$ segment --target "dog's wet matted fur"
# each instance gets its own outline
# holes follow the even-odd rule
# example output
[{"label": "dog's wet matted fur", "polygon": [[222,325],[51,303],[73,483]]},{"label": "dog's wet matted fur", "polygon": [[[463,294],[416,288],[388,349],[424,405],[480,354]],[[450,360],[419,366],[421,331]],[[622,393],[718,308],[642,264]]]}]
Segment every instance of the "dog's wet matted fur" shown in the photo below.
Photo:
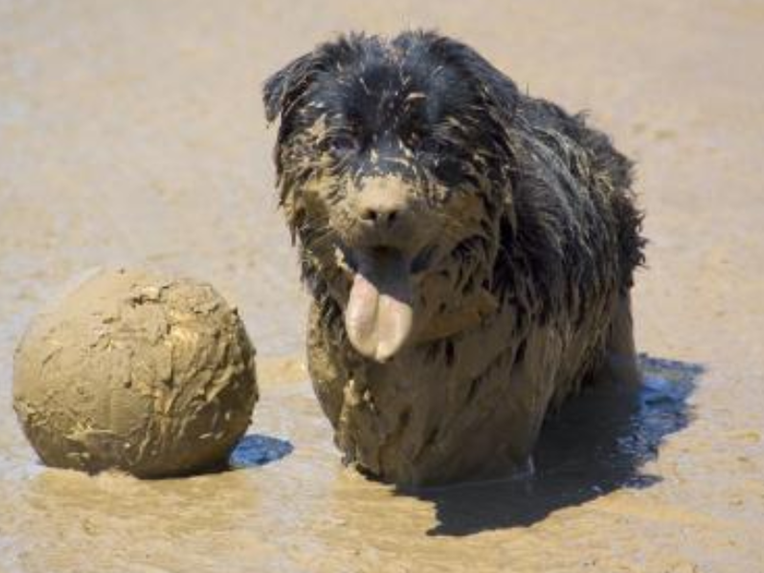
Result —
[{"label": "dog's wet matted fur", "polygon": [[513,82],[465,44],[433,33],[408,31],[392,39],[362,35],[342,36],[293,61],[265,82],[264,99],[268,121],[280,119],[275,155],[281,204],[300,251],[304,278],[312,296],[308,346],[309,368],[317,396],[335,431],[335,440],[348,462],[379,478],[401,484],[428,484],[504,474],[525,466],[548,409],[606,370],[625,378],[636,376],[629,297],[634,269],[642,263],[641,216],[634,203],[629,160],[613,148],[608,137],[549,102],[520,93]]}]

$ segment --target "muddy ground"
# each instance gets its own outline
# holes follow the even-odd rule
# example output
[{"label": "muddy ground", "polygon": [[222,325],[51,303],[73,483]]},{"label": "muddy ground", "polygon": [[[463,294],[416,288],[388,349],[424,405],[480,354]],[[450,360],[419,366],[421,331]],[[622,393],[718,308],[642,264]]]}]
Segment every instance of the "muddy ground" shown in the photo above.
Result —
[{"label": "muddy ground", "polygon": [[[756,0],[523,2],[351,1],[65,1],[0,0],[0,572],[55,573],[457,571],[764,572],[764,442],[764,58],[764,4]],[[639,274],[635,306],[638,340],[649,376],[643,399],[624,415],[618,402],[595,394],[585,398],[547,428],[535,478],[406,495],[343,470],[302,368],[305,297],[298,283],[295,258],[276,209],[270,153],[274,132],[266,128],[257,88],[267,74],[333,32],[354,29],[388,32],[419,25],[438,28],[474,45],[530,92],[556,100],[571,110],[585,109],[638,164],[638,191],[647,214],[649,268]],[[234,458],[235,471],[181,480],[141,482],[119,475],[88,476],[42,468],[19,431],[10,401],[12,350],[27,321],[67,280],[93,266],[148,263],[209,280],[238,305],[259,350],[261,399],[250,434]]]}]

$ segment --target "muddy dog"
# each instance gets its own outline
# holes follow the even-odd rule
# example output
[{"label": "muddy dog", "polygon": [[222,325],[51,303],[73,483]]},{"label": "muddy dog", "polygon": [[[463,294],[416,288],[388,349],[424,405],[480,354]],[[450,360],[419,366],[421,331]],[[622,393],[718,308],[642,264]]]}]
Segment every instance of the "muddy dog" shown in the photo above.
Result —
[{"label": "muddy dog", "polygon": [[312,296],[308,346],[309,369],[316,393],[348,463],[383,480],[412,486],[505,474],[526,466],[547,410],[604,372],[624,378],[636,378],[630,303],[633,271],[643,262],[640,213],[634,204],[630,161],[613,148],[607,136],[587,126],[582,115],[571,116],[555,104],[519,93],[514,82],[466,45],[434,33],[413,31],[391,38],[351,34],[321,45],[274,74],[263,87],[267,120],[280,120],[275,154],[281,205],[300,251],[303,276]]}]

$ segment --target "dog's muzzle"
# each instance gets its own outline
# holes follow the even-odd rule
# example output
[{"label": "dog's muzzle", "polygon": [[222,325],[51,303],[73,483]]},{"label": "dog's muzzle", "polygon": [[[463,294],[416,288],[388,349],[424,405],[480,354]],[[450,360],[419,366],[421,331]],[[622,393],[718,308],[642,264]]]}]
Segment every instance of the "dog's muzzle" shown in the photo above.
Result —
[{"label": "dog's muzzle", "polygon": [[347,239],[354,272],[354,276],[345,313],[345,325],[350,342],[359,353],[380,362],[386,361],[402,348],[410,337],[413,327],[413,299],[411,273],[412,260],[418,248],[416,210],[412,203],[412,195],[406,185],[399,179],[390,176],[366,179],[363,186],[353,197],[351,212],[355,222],[353,232]]}]

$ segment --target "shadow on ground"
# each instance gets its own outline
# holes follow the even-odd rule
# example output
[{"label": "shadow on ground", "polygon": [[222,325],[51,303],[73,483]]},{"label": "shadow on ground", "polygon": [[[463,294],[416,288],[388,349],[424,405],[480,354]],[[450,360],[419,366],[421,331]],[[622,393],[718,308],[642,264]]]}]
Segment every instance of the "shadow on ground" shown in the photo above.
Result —
[{"label": "shadow on ground", "polygon": [[703,368],[697,365],[642,356],[640,360],[645,382],[639,391],[626,392],[609,387],[591,388],[570,402],[546,423],[534,456],[535,471],[532,476],[516,479],[419,490],[413,495],[435,504],[438,523],[428,534],[438,536],[465,536],[489,530],[532,525],[556,510],[580,504],[621,488],[644,488],[656,483],[661,478],[642,473],[641,466],[657,456],[659,446],[665,437],[686,427],[690,421],[692,413],[687,401]]},{"label": "shadow on ground", "polygon": [[228,462],[229,469],[233,470],[261,466],[277,461],[291,454],[294,448],[292,444],[288,441],[272,437],[259,434],[250,434],[244,436],[240,441],[230,456]]}]

